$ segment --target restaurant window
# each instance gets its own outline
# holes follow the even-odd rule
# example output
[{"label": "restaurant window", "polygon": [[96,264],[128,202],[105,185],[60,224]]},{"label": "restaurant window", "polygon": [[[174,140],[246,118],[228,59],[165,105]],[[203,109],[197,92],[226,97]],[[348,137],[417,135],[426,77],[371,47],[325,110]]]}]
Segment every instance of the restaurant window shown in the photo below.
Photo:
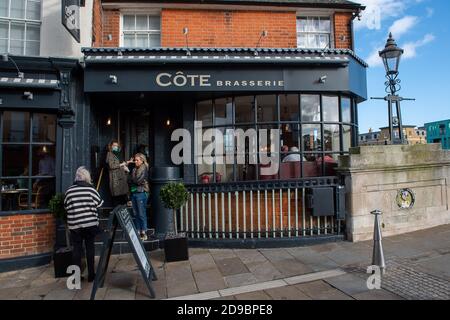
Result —
[{"label": "restaurant window", "polygon": [[122,15],[122,27],[123,47],[135,47],[144,48],[161,47],[161,20],[160,15],[155,15],[127,14]]},{"label": "restaurant window", "polygon": [[55,173],[56,115],[13,111],[2,111],[0,115],[1,137],[1,149],[0,156],[2,164],[0,168],[0,180],[1,192],[0,211],[12,211],[36,209],[43,209],[48,206],[48,202],[55,192]]},{"label": "restaurant window", "polygon": [[[357,132],[351,112],[352,100],[343,96],[328,94],[278,94],[230,97],[199,101],[196,108],[196,119],[209,124],[203,126],[203,134],[212,128],[223,137],[223,147],[214,149],[214,163],[197,164],[197,183],[209,183],[274,180],[284,180],[324,176],[335,176],[339,157],[348,153],[353,142],[357,142],[353,135]],[[257,156],[270,156],[279,161],[278,171],[273,174],[264,169],[268,166],[261,163],[261,158]],[[278,151],[271,148],[271,144],[278,138],[270,129],[279,131]],[[262,140],[260,129],[266,129],[267,143]],[[203,143],[203,150],[211,142]],[[232,155],[231,162],[225,156]]]},{"label": "restaurant window", "polygon": [[25,55],[38,56],[40,52],[40,39],[41,17],[41,0],[0,0],[0,52],[5,53],[5,52],[18,55]]},{"label": "restaurant window", "polygon": [[305,48],[324,49],[331,48],[331,21],[330,17],[297,17],[297,48]]}]

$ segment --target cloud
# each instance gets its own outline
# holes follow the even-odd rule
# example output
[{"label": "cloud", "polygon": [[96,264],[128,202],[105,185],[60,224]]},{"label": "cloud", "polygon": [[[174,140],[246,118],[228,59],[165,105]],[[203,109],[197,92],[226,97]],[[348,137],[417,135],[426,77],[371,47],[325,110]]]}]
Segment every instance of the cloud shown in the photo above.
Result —
[{"label": "cloud", "polygon": [[426,15],[427,18],[429,18],[433,17],[434,13],[434,9],[429,7],[427,7],[426,10],[427,14]]},{"label": "cloud", "polygon": [[393,36],[397,39],[401,37],[402,35],[406,33],[417,24],[419,20],[418,17],[414,16],[407,16],[395,21],[389,29],[389,32],[392,32]]},{"label": "cloud", "polygon": [[405,43],[402,47],[405,51],[403,56],[402,58],[406,59],[410,59],[416,57],[417,55],[417,49],[424,46],[429,43],[435,40],[435,36],[432,34],[426,34],[423,39],[419,40],[415,42],[411,42]]},{"label": "cloud", "polygon": [[[411,59],[417,56],[417,49],[426,45],[430,43],[435,40],[435,36],[432,34],[426,34],[423,38],[419,40],[414,42],[409,42],[399,46],[404,49],[404,53],[401,59]],[[370,55],[366,58],[366,62],[368,63],[370,67],[378,67],[383,65],[382,60],[379,56],[379,51],[383,50],[383,46],[374,49]]]},{"label": "cloud", "polygon": [[361,21],[355,20],[355,29],[357,30],[365,28],[380,30],[382,21],[389,18],[397,17],[403,13],[407,6],[410,0],[359,0],[361,4],[366,6],[366,8],[361,14]]}]

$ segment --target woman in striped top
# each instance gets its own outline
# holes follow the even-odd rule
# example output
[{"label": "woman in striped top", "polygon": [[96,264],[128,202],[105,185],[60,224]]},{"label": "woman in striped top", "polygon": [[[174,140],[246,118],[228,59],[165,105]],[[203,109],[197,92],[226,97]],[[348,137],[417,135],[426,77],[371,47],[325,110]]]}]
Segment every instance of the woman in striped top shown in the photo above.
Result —
[{"label": "woman in striped top", "polygon": [[98,193],[92,185],[91,177],[89,171],[84,167],[77,168],[74,185],[68,188],[65,194],[64,205],[67,215],[68,227],[71,233],[74,248],[73,251],[73,264],[78,265],[81,269],[81,260],[83,240],[84,240],[86,249],[86,256],[88,271],[88,281],[91,282],[95,279],[94,261],[95,251],[94,241],[99,229],[98,227],[99,223],[97,210],[103,203],[103,201]]}]

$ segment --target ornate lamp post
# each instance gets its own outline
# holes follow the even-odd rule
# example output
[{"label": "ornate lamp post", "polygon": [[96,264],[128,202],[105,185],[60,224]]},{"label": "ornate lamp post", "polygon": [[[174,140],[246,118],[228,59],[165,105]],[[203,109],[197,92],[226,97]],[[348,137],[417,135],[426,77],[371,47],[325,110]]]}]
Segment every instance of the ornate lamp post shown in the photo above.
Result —
[{"label": "ornate lamp post", "polygon": [[[401,58],[404,52],[404,50],[398,47],[391,33],[390,33],[384,49],[378,53],[383,61],[385,67],[387,80],[385,83],[387,96],[383,98],[371,98],[373,99],[384,100],[388,102],[389,122],[390,143],[394,144],[398,143],[403,144],[405,143],[401,113],[400,102],[404,100],[414,100],[416,99],[403,98],[397,95],[397,92],[401,90],[401,85],[400,87],[401,80],[398,79],[399,71],[398,71]],[[393,136],[394,130],[394,125],[398,127],[399,136],[399,140],[396,142]],[[395,104],[397,119],[396,123],[394,123],[393,112],[393,105]]]}]

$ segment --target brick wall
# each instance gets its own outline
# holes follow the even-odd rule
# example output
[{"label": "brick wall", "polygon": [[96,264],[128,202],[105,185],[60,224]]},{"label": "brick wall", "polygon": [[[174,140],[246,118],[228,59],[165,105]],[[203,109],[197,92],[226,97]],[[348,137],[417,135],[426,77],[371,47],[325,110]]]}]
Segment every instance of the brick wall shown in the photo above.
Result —
[{"label": "brick wall", "polygon": [[103,44],[103,20],[102,22],[103,15],[101,3],[101,0],[94,0],[93,5],[93,11],[92,32],[92,46],[95,47],[101,47]]},{"label": "brick wall", "polygon": [[296,17],[295,12],[240,11],[197,10],[167,9],[162,11],[161,21],[162,29],[162,35],[161,42],[162,46],[173,47],[181,47],[186,45],[185,37],[182,33],[183,27],[189,27],[189,32],[188,39],[190,47],[255,47],[263,30],[268,30],[268,36],[260,41],[260,47],[278,47],[283,48],[292,47],[296,47]]},{"label": "brick wall", "polygon": [[4,259],[50,252],[53,250],[55,234],[55,220],[52,214],[36,214],[33,215],[0,216],[0,259]]},{"label": "brick wall", "polygon": [[338,12],[340,13],[335,13],[334,18],[334,25],[335,25],[334,29],[335,47],[337,48],[352,49],[352,30],[351,32],[352,14],[350,13],[344,13]]},{"label": "brick wall", "polygon": [[[119,47],[120,39],[120,10],[103,10],[103,27],[102,29],[103,33],[101,46],[106,47]],[[109,36],[112,36],[110,41]]]},{"label": "brick wall", "polygon": [[[284,48],[297,47],[296,32],[296,12],[244,11],[204,10],[173,9],[163,9],[161,13],[161,47],[184,47],[187,43],[182,31],[185,26],[189,28],[188,42],[190,47],[255,47],[260,37],[262,30],[268,30],[268,36],[262,39],[259,45],[261,47]],[[120,10],[103,10],[98,6],[94,15],[94,26],[95,38],[94,47],[118,47],[120,43]],[[334,15],[335,24],[334,28],[335,48],[352,48],[351,19],[353,14],[346,12],[339,12]],[[102,26],[98,25],[97,21],[102,21]]]}]

